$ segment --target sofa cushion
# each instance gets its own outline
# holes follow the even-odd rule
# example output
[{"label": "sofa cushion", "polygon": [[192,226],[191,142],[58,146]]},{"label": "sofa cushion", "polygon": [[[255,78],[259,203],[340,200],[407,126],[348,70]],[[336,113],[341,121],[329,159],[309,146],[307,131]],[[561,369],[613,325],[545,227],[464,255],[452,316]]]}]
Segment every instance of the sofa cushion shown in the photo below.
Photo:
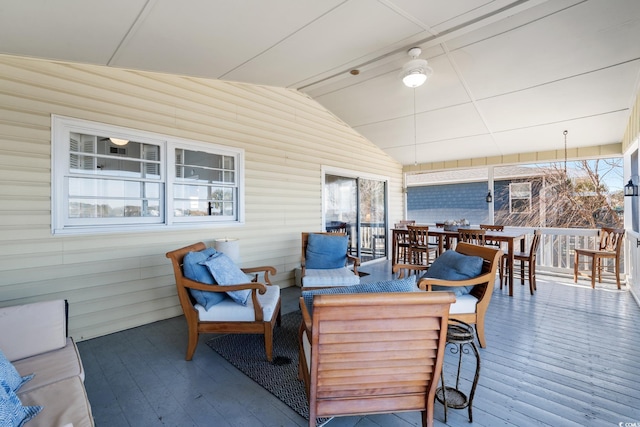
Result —
[{"label": "sofa cushion", "polygon": [[42,410],[42,406],[24,406],[14,391],[3,379],[0,379],[0,426],[17,427],[22,425],[33,418]]},{"label": "sofa cushion", "polygon": [[12,391],[17,391],[25,383],[35,376],[32,372],[25,376],[21,376],[15,366],[7,359],[2,351],[0,351],[0,378],[7,387]]},{"label": "sofa cushion", "polygon": [[19,373],[24,374],[32,372],[36,374],[33,379],[22,386],[19,391],[19,394],[71,377],[77,376],[84,381],[84,372],[79,352],[77,347],[72,338],[67,338],[67,345],[61,349],[55,350],[26,358],[13,362]]},{"label": "sofa cushion", "polygon": [[[190,252],[186,254],[183,260],[183,274],[186,278],[203,283],[213,285],[217,284],[214,278],[207,267],[201,264],[209,257],[217,253],[214,248],[208,248],[197,252]],[[209,292],[193,289],[189,289],[189,291],[196,301],[207,309],[220,302],[227,297],[225,293],[219,292]]]},{"label": "sofa cushion", "polygon": [[65,303],[64,299],[58,299],[0,308],[0,347],[8,360],[13,361],[39,354],[64,347],[66,343],[66,324]]},{"label": "sofa cushion", "polygon": [[39,405],[43,406],[42,412],[28,423],[24,427],[31,427],[72,426],[77,427],[84,426],[89,427],[94,425],[91,407],[82,381],[78,376],[69,378],[23,393],[17,393],[23,405]]},{"label": "sofa cushion", "polygon": [[382,281],[372,283],[349,286],[327,288],[307,291],[302,291],[302,296],[310,314],[312,314],[313,306],[313,299],[314,295],[325,294],[342,294],[365,293],[398,292],[413,292],[419,290],[416,285],[416,281],[415,276],[411,276],[401,279]]},{"label": "sofa cushion", "polygon": [[[228,256],[221,252],[217,252],[201,263],[207,267],[218,284],[222,286],[226,285],[245,284],[251,281],[247,276]],[[246,306],[248,297],[251,293],[250,289],[225,292],[237,303]]]},{"label": "sofa cushion", "polygon": [[325,234],[309,233],[305,257],[306,262],[305,267],[311,269],[329,269],[340,268],[345,267],[348,242],[348,237],[335,234]]},{"label": "sofa cushion", "polygon": [[[432,264],[422,277],[427,278],[434,278],[443,280],[454,281],[464,280],[476,277],[482,273],[483,257],[464,255],[452,250],[448,250],[441,254]],[[438,291],[447,291],[452,292],[458,297],[469,293],[473,288],[473,286],[463,286],[451,287],[434,285],[431,290]]]}]

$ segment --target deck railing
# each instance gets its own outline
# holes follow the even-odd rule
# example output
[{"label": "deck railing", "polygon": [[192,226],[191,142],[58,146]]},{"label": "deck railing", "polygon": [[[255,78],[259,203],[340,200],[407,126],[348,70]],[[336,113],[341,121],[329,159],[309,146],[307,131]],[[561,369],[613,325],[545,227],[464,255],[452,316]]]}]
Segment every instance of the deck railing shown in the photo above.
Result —
[{"label": "deck railing", "polygon": [[[567,275],[573,275],[575,248],[596,248],[599,241],[598,229],[542,228],[542,234],[537,259],[537,267],[539,271]],[[390,238],[385,239],[384,227],[383,223],[366,223],[361,223],[360,244],[363,261],[385,257],[385,243],[390,242]],[[640,237],[637,233],[630,232],[626,235],[624,247],[621,254],[621,273],[640,277],[640,262],[639,258],[640,252],[637,242]],[[505,229],[522,231],[526,234],[525,247],[529,248],[535,228],[507,227]],[[613,271],[613,260],[608,259],[603,261],[606,270]],[[581,270],[589,268],[586,264],[581,266]],[[631,263],[624,262],[627,257]]]},{"label": "deck railing", "polygon": [[[595,249],[599,242],[599,234],[597,229],[542,228],[542,234],[537,256],[537,268],[541,271],[551,272],[572,275],[575,261],[575,248],[588,248]],[[529,247],[534,228],[506,227],[510,229],[523,231],[527,234],[525,247]],[[603,261],[605,269],[613,271],[613,259],[607,259]],[[621,273],[624,274],[625,258],[625,251],[623,247],[621,254]],[[585,264],[580,267],[581,270],[588,268]],[[583,259],[579,260],[582,264]]]}]

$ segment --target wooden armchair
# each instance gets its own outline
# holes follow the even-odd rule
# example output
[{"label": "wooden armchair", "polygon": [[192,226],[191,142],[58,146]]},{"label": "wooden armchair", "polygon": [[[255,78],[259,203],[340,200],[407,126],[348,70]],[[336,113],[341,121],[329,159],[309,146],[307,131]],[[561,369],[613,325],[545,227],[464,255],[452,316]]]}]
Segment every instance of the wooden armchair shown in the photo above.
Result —
[{"label": "wooden armchair", "polygon": [[[172,261],[178,296],[188,327],[188,343],[185,360],[191,360],[196,349],[200,333],[240,333],[263,334],[267,360],[272,361],[273,337],[273,329],[276,323],[280,326],[281,316],[281,309],[280,288],[271,284],[269,275],[275,275],[277,269],[269,266],[241,269],[245,274],[257,274],[252,283],[247,277],[247,283],[220,286],[203,283],[185,278],[183,272],[183,262],[186,255],[191,252],[198,252],[206,249],[206,245],[201,242],[169,252],[165,256]],[[220,293],[247,289],[251,291],[247,305],[243,306],[228,298],[206,310],[203,306],[197,303],[190,290],[199,290],[207,292]],[[260,273],[264,274],[264,283],[257,282],[257,277]]]},{"label": "wooden armchair", "polygon": [[[304,232],[301,235],[301,280],[302,288],[313,288],[339,286],[347,286],[359,284],[360,280],[357,270],[360,264],[360,259],[348,253],[348,237],[346,240],[346,247],[343,245],[345,233],[323,232],[312,233]],[[341,248],[339,252],[328,254],[332,265],[321,265],[327,259],[327,253],[308,252],[310,235],[317,235],[322,237],[315,241],[323,241],[322,247],[316,246],[322,252],[337,247]],[[351,264],[353,265],[353,270],[347,267]]]},{"label": "wooden armchair", "polygon": [[[432,286],[436,285],[449,287],[474,286],[469,294],[458,296],[455,303],[451,305],[450,316],[469,324],[475,324],[476,332],[480,346],[485,349],[486,345],[484,322],[485,316],[493,291],[497,273],[503,253],[500,249],[460,242],[456,246],[455,251],[464,255],[478,256],[484,259],[480,276],[464,280],[446,280],[431,278],[423,278],[418,281],[418,288],[427,291],[432,291]],[[415,268],[416,266],[405,264],[399,264],[393,267],[393,273],[402,277],[412,271],[417,274],[422,274],[423,268]]]},{"label": "wooden armchair", "polygon": [[450,292],[432,293],[407,292],[403,293],[382,293],[315,295],[313,299],[313,315],[309,313],[302,297],[300,303],[303,316],[299,338],[299,375],[304,381],[309,403],[309,426],[316,426],[316,418],[323,417],[388,413],[407,411],[422,411],[422,427],[433,425],[434,398],[442,368],[450,304],[456,299]]}]

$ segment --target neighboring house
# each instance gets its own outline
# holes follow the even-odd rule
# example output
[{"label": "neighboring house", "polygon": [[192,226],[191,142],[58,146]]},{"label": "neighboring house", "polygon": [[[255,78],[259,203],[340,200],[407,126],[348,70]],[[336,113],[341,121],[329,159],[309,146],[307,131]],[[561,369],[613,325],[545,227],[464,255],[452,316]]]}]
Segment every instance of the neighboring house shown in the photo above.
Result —
[{"label": "neighboring house", "polygon": [[[407,176],[407,219],[414,219],[419,223],[433,223],[464,218],[473,224],[491,223],[490,214],[490,204],[486,201],[488,190],[488,181],[485,169],[468,169],[426,173]],[[540,212],[544,212],[540,195],[544,181],[544,171],[536,168],[514,166],[495,168],[492,198],[495,215],[495,223],[534,227],[544,223],[544,219]]]}]

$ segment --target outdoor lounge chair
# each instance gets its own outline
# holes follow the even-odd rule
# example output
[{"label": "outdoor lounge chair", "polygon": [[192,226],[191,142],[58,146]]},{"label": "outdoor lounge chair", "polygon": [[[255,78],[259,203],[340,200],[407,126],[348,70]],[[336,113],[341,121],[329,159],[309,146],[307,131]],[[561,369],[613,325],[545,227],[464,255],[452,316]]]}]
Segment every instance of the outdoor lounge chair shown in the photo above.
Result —
[{"label": "outdoor lounge chair", "polygon": [[407,411],[422,411],[422,427],[433,426],[434,399],[442,367],[450,305],[455,299],[453,294],[448,292],[437,293],[403,292],[397,293],[366,293],[314,295],[313,300],[313,312],[309,312],[302,297],[300,306],[303,314],[299,344],[300,354],[299,375],[304,381],[309,403],[309,426],[316,426],[316,419],[324,417],[389,413]]},{"label": "outdoor lounge chair", "polygon": [[[264,283],[258,283],[254,276],[253,281],[246,275],[233,285],[216,285],[211,276],[208,283],[203,282],[208,278],[203,276],[201,281],[192,280],[185,277],[185,259],[188,254],[199,255],[189,267],[194,268],[202,267],[198,259],[207,260],[206,245],[201,242],[166,253],[166,257],[172,260],[178,296],[188,327],[188,340],[186,360],[191,360],[196,349],[200,333],[247,333],[264,335],[266,357],[268,361],[272,361],[273,329],[276,323],[280,326],[281,312],[280,287],[271,285],[269,274],[276,274],[276,269],[270,266],[240,269],[245,274],[264,274]],[[238,292],[248,294],[245,306],[228,297],[228,292]],[[206,276],[206,271],[201,274]],[[211,252],[216,252],[210,248]]]}]

